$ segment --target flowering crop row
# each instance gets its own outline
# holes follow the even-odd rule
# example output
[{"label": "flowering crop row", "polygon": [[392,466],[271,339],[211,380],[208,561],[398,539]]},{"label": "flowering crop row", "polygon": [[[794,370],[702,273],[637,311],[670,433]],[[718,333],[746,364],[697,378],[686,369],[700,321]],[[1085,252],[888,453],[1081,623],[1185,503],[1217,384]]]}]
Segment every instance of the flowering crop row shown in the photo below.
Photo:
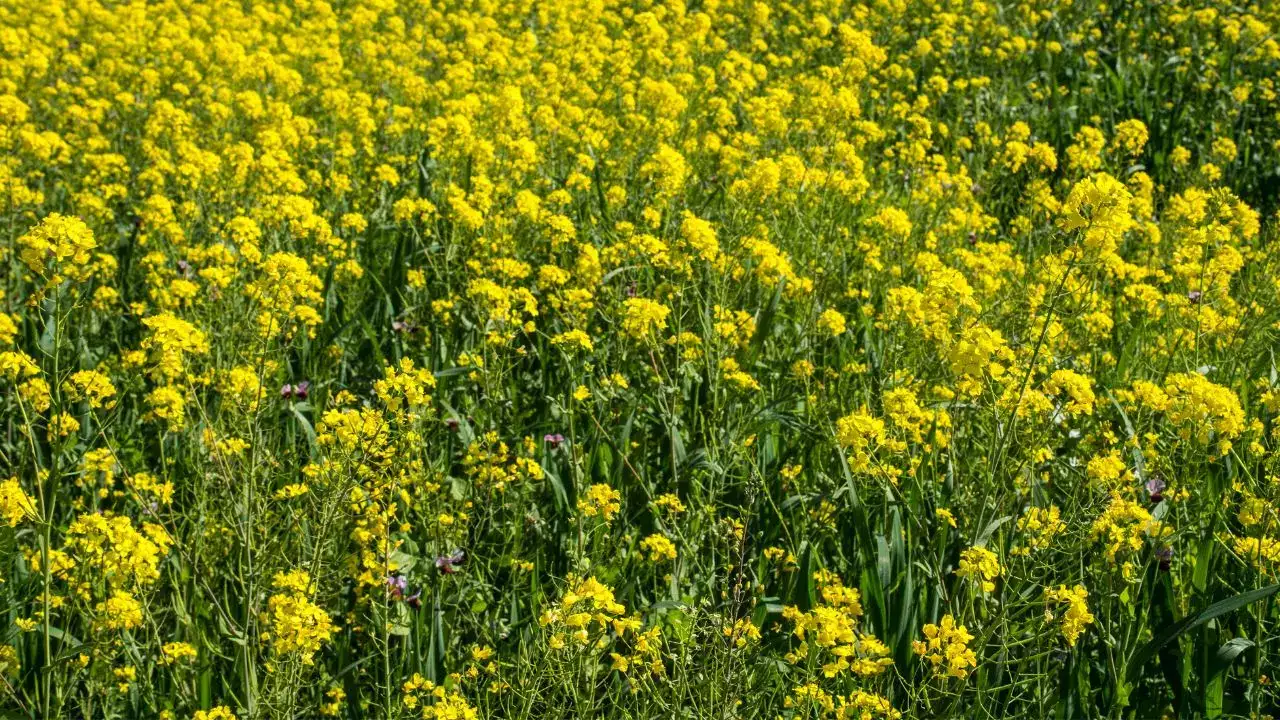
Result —
[{"label": "flowering crop row", "polygon": [[0,0],[0,717],[208,720],[296,718],[599,718],[1265,717],[1277,709],[1280,547],[1280,246],[1275,242],[1280,174],[1280,8],[1269,2],[1045,0],[440,0]]}]

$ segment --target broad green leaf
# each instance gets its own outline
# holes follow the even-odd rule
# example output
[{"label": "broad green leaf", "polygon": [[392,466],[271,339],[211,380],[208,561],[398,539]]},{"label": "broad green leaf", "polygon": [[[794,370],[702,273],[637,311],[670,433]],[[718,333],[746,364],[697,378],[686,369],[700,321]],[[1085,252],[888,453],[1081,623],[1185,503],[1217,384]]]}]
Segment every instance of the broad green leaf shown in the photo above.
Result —
[{"label": "broad green leaf", "polygon": [[1268,586],[1239,594],[1211,605],[1200,611],[1166,628],[1138,651],[1129,662],[1126,678],[1132,681],[1137,678],[1146,662],[1161,648],[1177,639],[1189,631],[1203,626],[1214,619],[1271,596],[1280,590],[1280,583]]}]

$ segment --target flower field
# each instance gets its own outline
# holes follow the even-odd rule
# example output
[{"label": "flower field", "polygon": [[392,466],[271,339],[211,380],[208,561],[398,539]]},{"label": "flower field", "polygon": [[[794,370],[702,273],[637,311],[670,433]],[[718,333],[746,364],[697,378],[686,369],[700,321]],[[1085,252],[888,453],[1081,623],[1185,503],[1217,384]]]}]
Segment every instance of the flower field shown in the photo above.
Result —
[{"label": "flower field", "polygon": [[1280,714],[1280,371],[1280,36],[1275,3],[922,0],[335,0],[0,0],[0,718],[248,720],[320,718],[535,719],[1263,718]]}]

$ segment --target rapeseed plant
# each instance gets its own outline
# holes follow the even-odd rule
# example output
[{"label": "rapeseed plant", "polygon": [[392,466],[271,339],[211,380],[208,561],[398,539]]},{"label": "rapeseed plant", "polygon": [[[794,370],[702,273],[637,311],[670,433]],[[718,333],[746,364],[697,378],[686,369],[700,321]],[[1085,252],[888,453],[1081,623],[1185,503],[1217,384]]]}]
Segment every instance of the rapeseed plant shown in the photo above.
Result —
[{"label": "rapeseed plant", "polygon": [[222,720],[282,718],[582,718],[1267,717],[1275,714],[1280,580],[1280,377],[1273,357],[1280,325],[1276,184],[1280,139],[1280,10],[1267,3],[906,0],[894,3],[582,0],[493,3],[0,0],[0,585],[8,626],[0,641],[0,716]]}]

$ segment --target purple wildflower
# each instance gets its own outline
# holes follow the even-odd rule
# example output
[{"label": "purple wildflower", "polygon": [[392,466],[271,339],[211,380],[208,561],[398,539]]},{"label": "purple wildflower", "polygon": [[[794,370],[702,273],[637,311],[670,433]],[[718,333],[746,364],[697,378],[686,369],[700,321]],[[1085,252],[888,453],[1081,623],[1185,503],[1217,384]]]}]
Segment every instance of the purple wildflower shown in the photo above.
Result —
[{"label": "purple wildflower", "polygon": [[445,574],[453,574],[457,572],[458,567],[466,562],[466,556],[463,550],[459,549],[450,554],[438,556],[435,560],[435,564],[438,570]]},{"label": "purple wildflower", "polygon": [[1160,502],[1163,498],[1162,492],[1166,489],[1167,485],[1161,477],[1151,477],[1145,484],[1145,488],[1149,494],[1150,498],[1152,502]]},{"label": "purple wildflower", "polygon": [[402,595],[407,589],[407,578],[402,575],[396,575],[386,577],[386,582],[393,595],[398,596]]}]

